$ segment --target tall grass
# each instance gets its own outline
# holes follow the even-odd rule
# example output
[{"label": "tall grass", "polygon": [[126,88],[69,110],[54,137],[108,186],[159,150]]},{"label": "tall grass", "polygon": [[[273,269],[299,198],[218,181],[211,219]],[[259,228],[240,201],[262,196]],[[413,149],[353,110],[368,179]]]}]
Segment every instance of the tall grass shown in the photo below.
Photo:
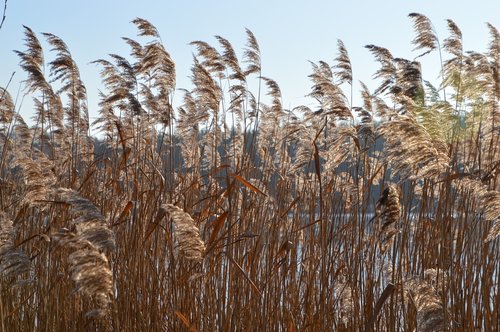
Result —
[{"label": "tall grass", "polygon": [[381,66],[374,76],[378,86],[373,94],[362,82],[361,105],[353,106],[353,74],[347,49],[341,41],[335,63],[312,63],[310,97],[317,101],[317,108],[283,109],[279,85],[261,70],[259,43],[251,31],[241,60],[229,41],[217,35],[216,47],[202,41],[193,41],[192,90],[183,90],[182,105],[174,110],[175,63],[163,45],[158,29],[145,19],[134,19],[140,40],[125,38],[131,55],[113,55],[95,62],[101,69],[103,86],[96,126],[103,136],[98,145],[91,135],[85,86],[67,45],[54,34],[42,34],[52,51],[46,54],[36,33],[25,26],[26,50],[16,52],[27,75],[26,93],[34,98],[33,126],[29,128],[7,90],[0,90],[0,274],[0,318],[2,331],[52,331],[75,330],[124,331],[230,331],[234,330],[265,331],[381,331],[496,330],[500,328],[500,221],[500,135],[500,33],[489,24],[490,42],[487,53],[463,52],[461,30],[449,19],[449,37],[440,42],[428,18],[413,12],[416,34],[413,42],[420,56],[437,56],[442,65],[442,83],[438,88],[423,80],[419,61],[394,58],[389,50],[372,44],[367,46]]}]

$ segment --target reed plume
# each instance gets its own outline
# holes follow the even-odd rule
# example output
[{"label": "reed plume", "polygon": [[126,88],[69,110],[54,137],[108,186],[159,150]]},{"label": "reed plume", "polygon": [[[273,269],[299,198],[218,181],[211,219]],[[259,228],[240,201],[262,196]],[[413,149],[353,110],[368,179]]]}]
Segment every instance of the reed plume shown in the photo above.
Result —
[{"label": "reed plume", "polygon": [[142,18],[141,18],[136,17],[133,21],[132,19],[132,23],[136,25],[136,26],[139,31],[139,35],[142,36],[148,36],[152,37],[159,38],[159,34],[158,31],[154,25],[147,20]]},{"label": "reed plume", "polygon": [[415,46],[414,50],[423,50],[425,52],[416,57],[424,56],[439,47],[439,41],[433,28],[431,21],[424,15],[417,13],[411,13],[408,15],[414,22],[414,30],[416,35],[412,42]]},{"label": "reed plume", "polygon": [[82,197],[79,193],[73,190],[64,188],[58,188],[53,192],[61,200],[70,206],[69,212],[72,217],[71,221],[71,225],[75,230],[77,235],[83,240],[88,241],[101,251],[112,251],[115,247],[115,242],[114,233],[109,229],[105,218],[93,203],[87,199]]},{"label": "reed plume", "polygon": [[395,83],[396,79],[396,72],[397,70],[394,64],[394,58],[389,50],[383,47],[378,46],[372,44],[364,46],[374,55],[376,60],[380,63],[381,67],[373,76],[375,78],[381,78],[383,81],[380,86],[376,89],[374,93],[376,94],[384,93],[391,85]]},{"label": "reed plume", "polygon": [[173,224],[176,243],[176,249],[179,250],[186,259],[201,263],[205,254],[205,244],[200,236],[200,232],[191,216],[180,208],[171,204],[165,204],[161,206],[165,212],[168,220]]},{"label": "reed plume", "polygon": [[334,68],[338,70],[335,72],[335,76],[339,78],[339,84],[346,82],[352,86],[352,67],[350,59],[346,48],[342,40],[339,39],[337,42],[338,50],[338,55],[335,59],[336,64]]},{"label": "reed plume", "polygon": [[10,95],[6,89],[0,87],[0,121],[4,126],[9,125],[13,118],[15,114],[14,111],[14,104]]},{"label": "reed plume", "polygon": [[19,51],[14,51],[21,58],[20,66],[28,75],[28,79],[26,80],[28,91],[33,92],[37,90],[45,91],[49,89],[47,81],[46,81],[43,73],[44,57],[42,47],[40,42],[33,31],[33,30],[28,27],[24,26],[25,38],[25,46],[27,47],[27,51],[23,52]]},{"label": "reed plume", "polygon": [[449,158],[443,143],[432,138],[426,128],[417,122],[415,117],[411,112],[411,106],[413,102],[407,100],[407,106],[410,112],[404,115],[395,115],[391,120],[386,122],[379,126],[378,132],[385,137],[386,156],[393,166],[395,172],[403,177],[418,178],[428,177],[437,179],[449,168]]},{"label": "reed plume", "polygon": [[95,205],[73,190],[64,188],[56,188],[53,193],[56,198],[69,206],[69,212],[70,223],[63,229],[53,235],[56,244],[68,252],[67,260],[71,277],[76,286],[75,292],[81,292],[96,301],[96,308],[86,312],[86,317],[105,317],[109,312],[109,306],[113,297],[113,277],[109,262],[106,254],[115,249],[115,235],[108,227],[105,219]]},{"label": "reed plume", "polygon": [[15,242],[17,233],[15,228],[13,227],[12,222],[4,212],[0,210],[0,275],[3,277],[16,277],[30,270],[30,261],[28,256],[23,251],[16,247]]},{"label": "reed plume", "polygon": [[447,331],[445,323],[443,304],[434,287],[433,287],[423,279],[416,278],[407,282],[405,286],[410,295],[414,305],[415,305],[417,312],[417,331],[429,332],[440,331]]},{"label": "reed plume", "polygon": [[252,31],[246,28],[247,40],[247,46],[244,52],[244,60],[247,64],[247,67],[244,72],[247,76],[251,74],[256,73],[260,75],[261,71],[261,61],[260,48],[256,38]]},{"label": "reed plume", "polygon": [[[44,202],[49,197],[51,188],[56,181],[56,176],[53,162],[48,159],[45,154],[38,150],[34,150],[30,152],[18,153],[14,158],[11,165],[12,169],[18,167],[22,170],[21,177],[24,182],[24,191],[21,202],[26,205],[35,205],[44,204]],[[16,128],[16,132],[22,132],[21,121]],[[24,131],[28,130],[25,127]]]},{"label": "reed plume", "polygon": [[382,252],[386,252],[393,243],[395,235],[398,234],[401,215],[400,196],[401,195],[399,189],[394,185],[389,185],[382,193],[377,203],[375,215],[376,230]]},{"label": "reed plume", "polygon": [[95,301],[96,308],[86,312],[86,317],[96,317],[105,318],[110,309],[109,306],[112,301],[113,295],[113,276],[109,266],[109,262],[105,254],[100,251],[98,246],[85,239],[86,236],[78,235],[74,233],[63,231],[54,235],[55,243],[69,252],[67,259],[69,266],[69,271],[71,278],[75,284],[75,292],[80,292]]}]

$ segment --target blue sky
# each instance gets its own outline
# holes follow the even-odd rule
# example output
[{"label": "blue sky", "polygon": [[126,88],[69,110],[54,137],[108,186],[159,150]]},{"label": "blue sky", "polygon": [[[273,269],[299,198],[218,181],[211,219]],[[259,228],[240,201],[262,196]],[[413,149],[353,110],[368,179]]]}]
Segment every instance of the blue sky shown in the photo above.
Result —
[{"label": "blue sky", "polygon": [[[302,104],[311,105],[311,101],[304,98],[311,86],[307,76],[312,71],[308,61],[325,60],[331,64],[336,55],[336,39],[343,39],[351,57],[355,81],[361,80],[373,87],[371,76],[378,67],[364,45],[373,44],[388,48],[394,56],[412,59],[418,54],[411,52],[412,23],[407,16],[410,12],[419,12],[429,17],[434,24],[441,40],[448,36],[445,19],[452,18],[463,31],[465,50],[484,51],[488,42],[488,31],[484,22],[489,22],[500,29],[500,1],[451,1],[447,0],[333,1],[275,1],[271,0],[235,1],[212,1],[92,0],[82,1],[30,0],[9,0],[4,26],[0,32],[0,86],[6,86],[12,72],[17,71],[9,90],[14,97],[21,82],[25,77],[18,65],[18,59],[12,50],[24,50],[22,24],[31,27],[42,40],[41,32],[50,32],[62,38],[67,44],[80,68],[82,78],[88,89],[90,113],[93,118],[97,115],[98,91],[101,87],[97,67],[90,62],[112,53],[126,55],[130,51],[120,37],[136,37],[136,29],[130,22],[134,17],[141,17],[151,21],[158,29],[165,45],[177,65],[177,88],[190,88],[189,78],[194,48],[188,43],[195,40],[202,40],[217,45],[213,35],[221,35],[230,41],[238,52],[245,46],[245,28],[252,30],[259,42],[262,54],[263,75],[277,81],[282,89],[284,107],[294,107]],[[435,52],[422,59],[425,80],[435,80],[438,74],[439,58]],[[26,117],[30,116],[28,96],[21,113]],[[46,60],[50,62],[51,56],[46,47]],[[356,93],[360,88],[357,83],[354,87]]]}]

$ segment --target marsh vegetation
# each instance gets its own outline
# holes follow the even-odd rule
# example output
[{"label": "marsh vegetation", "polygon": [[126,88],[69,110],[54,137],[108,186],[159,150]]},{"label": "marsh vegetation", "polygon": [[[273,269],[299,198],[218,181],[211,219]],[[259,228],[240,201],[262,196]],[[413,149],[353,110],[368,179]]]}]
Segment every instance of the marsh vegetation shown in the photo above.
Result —
[{"label": "marsh vegetation", "polygon": [[[229,41],[217,35],[215,46],[203,41],[193,41],[192,88],[176,92],[175,64],[154,26],[144,19],[134,19],[139,37],[123,39],[130,47],[130,54],[109,56],[94,62],[101,70],[103,84],[97,121],[90,123],[85,86],[67,45],[54,34],[38,34],[25,26],[25,50],[17,51],[21,67],[27,74],[25,93],[34,100],[32,126],[22,116],[8,89],[0,89],[0,328],[4,331],[59,331],[82,330],[117,331],[353,331],[384,331],[497,330],[500,325],[500,218],[500,32],[489,24],[490,42],[485,53],[463,51],[461,30],[449,19],[447,37],[440,41],[428,18],[420,14],[409,14],[415,28],[415,60],[397,58],[385,47],[367,45],[380,67],[372,78],[378,87],[371,92],[363,82],[360,98],[354,99],[352,65],[345,46],[340,40],[335,61],[312,63],[310,97],[318,107],[283,108],[279,85],[262,71],[260,49],[253,32],[246,30],[247,43],[240,60]],[[420,57],[433,57],[441,63],[441,82],[435,87],[421,77]],[[100,132],[100,149],[95,149],[95,139],[89,134],[91,126]]]}]

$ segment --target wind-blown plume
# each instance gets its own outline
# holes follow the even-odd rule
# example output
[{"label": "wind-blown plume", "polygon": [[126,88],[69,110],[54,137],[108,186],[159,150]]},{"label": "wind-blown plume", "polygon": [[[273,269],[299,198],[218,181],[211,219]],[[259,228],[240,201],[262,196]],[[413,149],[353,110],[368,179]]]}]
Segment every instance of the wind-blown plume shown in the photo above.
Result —
[{"label": "wind-blown plume", "polygon": [[192,81],[195,86],[194,91],[197,96],[197,101],[205,108],[211,110],[216,113],[219,111],[219,103],[222,97],[222,90],[215,80],[211,76],[207,69],[195,59],[195,62],[192,68]]},{"label": "wind-blown plume", "polygon": [[335,76],[339,78],[339,84],[346,82],[352,86],[352,68],[350,59],[346,47],[340,38],[337,42],[338,46],[338,56],[335,58],[336,64],[334,67],[336,69]]},{"label": "wind-blown plume", "polygon": [[[22,171],[21,175],[25,186],[24,190],[24,195],[21,202],[27,205],[36,205],[46,200],[54,183],[57,181],[54,172],[54,165],[52,161],[47,158],[45,154],[38,150],[34,149],[31,151],[25,150],[24,153],[17,154],[12,163],[11,170],[18,166],[19,166]],[[19,120],[15,132],[21,134],[27,130],[27,127],[22,126]]]},{"label": "wind-blown plume", "polygon": [[57,51],[57,58],[49,63],[52,77],[54,81],[61,80],[62,86],[56,93],[59,94],[63,92],[67,93],[69,97],[69,104],[67,108],[67,119],[71,126],[77,126],[81,132],[86,133],[89,128],[89,117],[86,103],[87,97],[86,89],[80,77],[80,73],[77,65],[73,59],[67,46],[63,40],[53,34],[47,33],[43,33],[49,43],[53,47],[51,51]]},{"label": "wind-blown plume", "polygon": [[257,40],[252,32],[248,29],[246,29],[247,39],[247,46],[244,52],[244,60],[248,65],[244,72],[245,75],[247,76],[253,73],[261,73],[261,58],[260,49]]},{"label": "wind-blown plume", "polygon": [[500,110],[498,105],[498,101],[500,97],[500,33],[496,27],[488,23],[487,25],[490,31],[490,41],[487,56],[489,59],[490,75],[487,76],[487,83],[489,80],[489,88],[488,94],[491,100],[491,105],[485,130],[486,132],[486,139],[489,140],[487,151],[489,162],[498,158],[494,157],[500,152],[499,130],[500,116]]},{"label": "wind-blown plume", "polygon": [[194,41],[189,44],[196,47],[198,55],[198,58],[203,59],[203,61],[200,61],[201,65],[206,68],[211,72],[216,74],[222,76],[225,69],[224,61],[220,53],[213,47],[207,43],[202,41]]},{"label": "wind-blown plume", "polygon": [[415,46],[414,50],[424,50],[424,53],[417,56],[417,58],[425,55],[438,48],[439,42],[432,25],[431,21],[425,16],[421,14],[417,13],[411,13],[408,15],[414,22],[414,30],[416,34],[415,38],[412,42]]},{"label": "wind-blown plume", "polygon": [[262,77],[263,81],[265,82],[268,89],[268,90],[267,94],[272,97],[273,103],[273,108],[277,109],[281,109],[281,90],[279,86],[276,81],[266,77]]},{"label": "wind-blown plume", "polygon": [[463,54],[463,49],[462,32],[453,20],[448,19],[447,21],[448,29],[451,35],[443,41],[443,46],[445,50],[456,57],[461,57]]},{"label": "wind-blown plume", "polygon": [[[121,38],[130,46],[131,50],[131,51],[130,55],[134,57],[140,63],[144,57],[144,47],[138,42],[130,38],[124,37]],[[141,68],[136,68],[137,72]]]},{"label": "wind-blown plume", "polygon": [[444,79],[442,83],[443,86],[450,85],[454,86],[454,87],[457,92],[457,97],[460,101],[460,97],[462,86],[462,72],[464,69],[464,58],[463,49],[462,32],[452,20],[447,20],[448,29],[450,33],[449,37],[444,40],[443,45],[444,49],[454,57],[445,61],[443,66],[444,72]]},{"label": "wind-blown plume", "polygon": [[94,204],[72,189],[58,188],[53,193],[57,199],[69,205],[69,215],[71,219],[69,227],[72,231],[64,231],[54,234],[54,239],[59,246],[69,250],[68,262],[70,266],[71,277],[76,285],[76,290],[97,301],[97,308],[85,314],[90,317],[102,317],[107,314],[113,295],[113,276],[109,266],[108,258],[105,253],[115,249],[115,240],[114,233],[108,228],[107,221]]},{"label": "wind-blown plume", "polygon": [[397,58],[393,60],[397,66],[396,83],[391,90],[395,95],[402,94],[407,97],[421,104],[423,103],[423,100],[417,100],[417,98],[420,94],[421,98],[419,99],[423,99],[423,91],[422,80],[421,67],[419,62],[415,61],[411,61],[401,58]]},{"label": "wind-blown plume", "polygon": [[170,55],[160,42],[156,42],[151,44],[146,45],[144,49],[145,54],[141,66],[141,73],[147,73],[152,79],[153,86],[159,90],[161,94],[167,96],[175,87],[176,77],[175,64]]},{"label": "wind-blown plume", "polygon": [[157,38],[159,38],[159,34],[155,26],[152,24],[147,20],[140,18],[136,18],[131,22],[136,25],[136,26],[139,31],[138,35],[141,36],[149,36]]},{"label": "wind-blown plume", "polygon": [[424,126],[418,123],[412,113],[411,106],[413,102],[408,100],[406,106],[408,113],[404,115],[393,114],[394,116],[390,121],[386,121],[378,128],[378,132],[382,134],[386,140],[384,144],[384,150],[387,160],[391,162],[394,172],[405,178],[417,179],[421,178],[438,179],[449,167],[450,160],[446,148],[443,143],[431,137]]},{"label": "wind-blown plume", "polygon": [[375,90],[374,94],[376,95],[385,91],[392,85],[396,82],[396,74],[397,70],[395,65],[393,61],[394,59],[390,51],[385,48],[374,45],[366,45],[365,47],[374,55],[375,59],[379,62],[381,66],[373,76],[375,78],[381,78],[383,81],[381,85]]},{"label": "wind-blown plume", "polygon": [[352,117],[351,111],[346,98],[343,92],[333,81],[333,73],[329,65],[324,62],[320,61],[318,65],[313,63],[312,62],[313,69],[313,73],[309,75],[309,76],[313,83],[312,91],[308,96],[315,98],[320,104],[320,110],[317,112],[323,117],[331,114],[336,119],[347,119]]},{"label": "wind-blown plume", "polygon": [[20,61],[20,66],[28,75],[26,82],[28,92],[34,92],[38,90],[42,92],[47,92],[51,89],[43,74],[43,67],[44,61],[43,50],[41,45],[33,30],[26,26],[24,26],[25,40],[25,45],[28,49],[25,52],[15,51],[21,60]]},{"label": "wind-blown plume", "polygon": [[245,79],[245,75],[240,67],[238,59],[234,50],[230,42],[226,39],[220,36],[216,36],[216,38],[224,49],[224,51],[222,54],[222,58],[224,62],[233,72],[233,73],[229,78],[238,80],[244,83]]},{"label": "wind-blown plume", "polygon": [[500,193],[495,190],[489,190],[487,186],[480,181],[469,177],[466,177],[454,182],[454,186],[464,195],[470,194],[475,198],[485,220],[493,222],[493,223],[484,242],[494,241],[500,234]]}]

